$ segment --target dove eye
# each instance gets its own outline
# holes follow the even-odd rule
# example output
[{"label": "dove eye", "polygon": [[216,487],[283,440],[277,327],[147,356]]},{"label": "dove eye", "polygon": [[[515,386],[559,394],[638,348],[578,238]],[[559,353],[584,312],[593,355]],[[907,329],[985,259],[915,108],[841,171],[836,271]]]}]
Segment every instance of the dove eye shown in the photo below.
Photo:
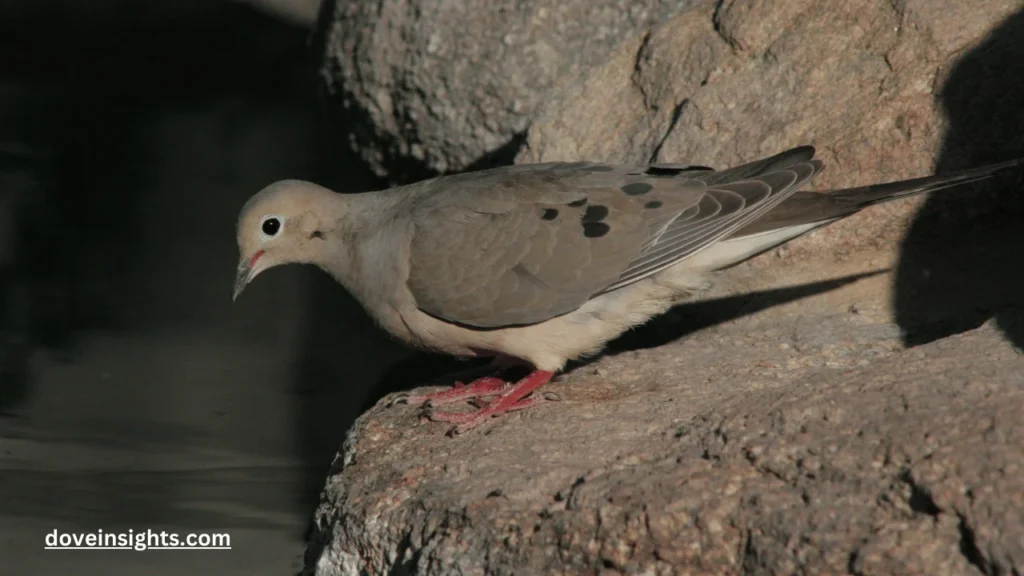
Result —
[{"label": "dove eye", "polygon": [[268,216],[262,221],[261,228],[262,233],[269,237],[273,237],[280,231],[281,225],[281,220],[275,216]]}]

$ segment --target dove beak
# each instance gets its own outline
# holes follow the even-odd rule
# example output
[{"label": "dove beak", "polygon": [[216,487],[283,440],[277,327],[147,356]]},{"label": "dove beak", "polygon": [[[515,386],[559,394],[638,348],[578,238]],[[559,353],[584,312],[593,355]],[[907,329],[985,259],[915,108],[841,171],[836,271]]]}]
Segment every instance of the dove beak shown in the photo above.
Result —
[{"label": "dove beak", "polygon": [[239,296],[247,285],[261,271],[255,267],[258,260],[264,253],[263,249],[254,254],[251,258],[242,257],[238,265],[234,284],[234,288],[232,302],[236,301]]}]

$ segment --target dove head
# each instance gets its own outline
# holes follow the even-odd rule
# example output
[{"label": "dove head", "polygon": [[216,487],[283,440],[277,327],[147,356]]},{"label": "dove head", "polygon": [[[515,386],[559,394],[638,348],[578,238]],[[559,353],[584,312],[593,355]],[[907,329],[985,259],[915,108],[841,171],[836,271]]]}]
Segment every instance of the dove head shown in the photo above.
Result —
[{"label": "dove head", "polygon": [[242,208],[237,221],[237,240],[240,256],[234,286],[233,300],[237,299],[246,286],[260,273],[275,266],[292,263],[315,263],[325,250],[326,223],[330,222],[326,212],[332,209],[341,195],[312,183],[295,180],[286,180],[273,183],[255,194]]}]

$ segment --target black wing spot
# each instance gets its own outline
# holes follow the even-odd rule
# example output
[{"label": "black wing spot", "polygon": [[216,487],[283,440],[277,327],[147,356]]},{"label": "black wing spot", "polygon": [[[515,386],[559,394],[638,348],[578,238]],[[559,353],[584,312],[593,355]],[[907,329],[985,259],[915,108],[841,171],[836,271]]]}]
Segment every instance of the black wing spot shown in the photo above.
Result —
[{"label": "black wing spot", "polygon": [[652,209],[657,209],[661,207],[664,203],[660,201],[650,201],[644,204],[644,208],[654,210]]},{"label": "black wing spot", "polygon": [[571,207],[580,207],[586,204],[587,203],[587,199],[586,197],[582,198],[582,199],[568,203],[567,205]]},{"label": "black wing spot", "polygon": [[543,211],[541,218],[548,221],[553,220],[558,217],[558,209],[548,208]]},{"label": "black wing spot", "polygon": [[583,224],[584,236],[588,238],[598,238],[606,235],[610,230],[610,226],[602,222],[585,222]]},{"label": "black wing spot", "polygon": [[638,182],[625,185],[621,187],[622,192],[630,196],[642,195],[649,192],[654,188],[650,183]]},{"label": "black wing spot", "polygon": [[606,206],[600,205],[589,205],[580,219],[583,223],[594,222],[600,222],[608,216],[609,210]]}]

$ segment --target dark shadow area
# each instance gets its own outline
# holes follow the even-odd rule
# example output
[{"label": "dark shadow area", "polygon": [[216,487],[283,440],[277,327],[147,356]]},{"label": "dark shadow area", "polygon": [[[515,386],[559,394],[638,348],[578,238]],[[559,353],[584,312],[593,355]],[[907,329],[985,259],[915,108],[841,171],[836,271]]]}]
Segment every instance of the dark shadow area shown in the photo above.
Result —
[{"label": "dark shadow area", "polygon": [[[15,439],[20,452],[9,453],[0,482],[9,488],[0,499],[0,536],[9,524],[98,527],[187,524],[195,529],[264,528],[305,521],[322,488],[326,471],[367,390],[391,360],[409,354],[379,331],[343,290],[318,270],[296,266],[268,273],[234,306],[229,293],[236,263],[235,218],[244,201],[263,186],[281,178],[306,178],[349,193],[378,186],[347,146],[344,126],[328,119],[309,30],[284,22],[232,0],[101,1],[86,3],[42,1],[0,4],[0,269],[0,425],[0,441]],[[66,449],[88,470],[64,470]],[[287,564],[287,551],[274,551]]]},{"label": "dark shadow area", "polygon": [[[63,270],[52,265],[59,260],[58,243],[59,231],[53,225],[55,219],[48,216],[54,208],[54,149],[58,123],[51,113],[58,101],[52,91],[22,80],[0,84],[0,417],[9,416],[11,408],[28,399],[30,391],[28,356],[33,338],[49,345],[59,344],[64,330],[60,329],[65,312],[62,299]],[[31,248],[31,259],[25,258],[26,246]]]},{"label": "dark shadow area", "polygon": [[468,172],[479,171],[497,167],[510,165],[514,164],[516,156],[525,144],[527,139],[528,133],[524,131],[514,135],[512,139],[496,149],[485,154],[468,165],[462,172]]},{"label": "dark shadow area", "polygon": [[[905,332],[907,344],[916,345],[974,328],[994,316],[1007,337],[1019,347],[1024,347],[1024,183],[1024,171],[1014,171],[980,183],[932,195],[915,217],[906,239],[897,270],[895,302],[898,322]],[[936,170],[941,173],[1022,157],[1024,153],[1024,11],[1003,21],[984,41],[957,61],[939,95],[951,124]]]},{"label": "dark shadow area", "polygon": [[[126,11],[123,6],[61,12],[40,6],[4,16],[0,29],[4,50],[0,52],[0,134],[5,206],[14,215],[16,235],[8,242],[13,253],[4,287],[8,303],[3,327],[20,331],[30,345],[70,350],[77,332],[90,329],[119,329],[171,320],[172,314],[148,300],[125,293],[138,288],[129,280],[140,273],[144,263],[160,256],[144,229],[146,193],[163,158],[146,141],[155,119],[179,109],[200,109],[214,102],[239,100],[238,122],[244,122],[245,107],[298,98],[303,91],[314,89],[309,66],[305,65],[307,31],[282,24],[235,3],[184,1],[162,11],[157,5]],[[8,394],[8,387],[28,389],[28,383],[3,380],[0,405],[27,394]],[[181,233],[194,233],[198,218],[188,220],[188,211],[179,211]],[[304,172],[311,176],[317,160],[312,158]],[[310,130],[310,140],[322,137]],[[199,179],[204,167],[196,167]]]}]

